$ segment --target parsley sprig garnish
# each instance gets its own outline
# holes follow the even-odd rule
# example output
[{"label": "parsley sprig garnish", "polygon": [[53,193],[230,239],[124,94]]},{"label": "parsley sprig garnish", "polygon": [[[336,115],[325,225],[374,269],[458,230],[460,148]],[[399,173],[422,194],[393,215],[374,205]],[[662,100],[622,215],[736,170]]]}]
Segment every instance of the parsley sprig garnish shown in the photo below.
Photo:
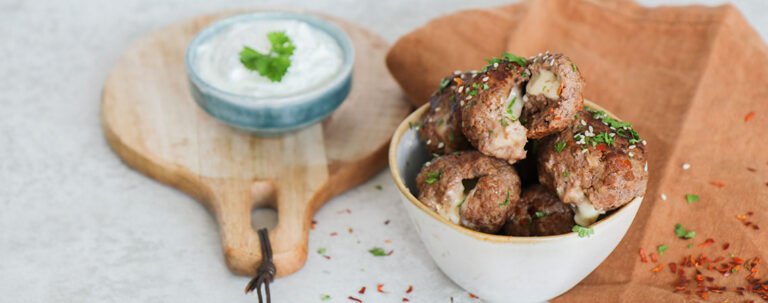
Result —
[{"label": "parsley sprig garnish", "polygon": [[590,227],[586,227],[579,225],[574,225],[572,229],[573,232],[577,233],[579,237],[584,238],[584,237],[588,237],[594,234],[594,230]]},{"label": "parsley sprig garnish", "polygon": [[428,172],[426,176],[425,182],[430,185],[435,183],[439,180],[442,175],[442,171],[440,170],[441,171],[436,171]]},{"label": "parsley sprig garnish", "polygon": [[685,239],[692,239],[696,237],[696,232],[691,230],[687,230],[681,225],[683,224],[676,224],[674,230],[675,234],[678,238]]},{"label": "parsley sprig garnish", "polygon": [[291,64],[291,57],[295,51],[295,46],[289,37],[283,32],[268,32],[267,37],[271,44],[271,48],[268,54],[263,54],[245,45],[240,53],[240,61],[248,70],[256,71],[261,75],[268,78],[273,82],[277,82],[281,81]]}]

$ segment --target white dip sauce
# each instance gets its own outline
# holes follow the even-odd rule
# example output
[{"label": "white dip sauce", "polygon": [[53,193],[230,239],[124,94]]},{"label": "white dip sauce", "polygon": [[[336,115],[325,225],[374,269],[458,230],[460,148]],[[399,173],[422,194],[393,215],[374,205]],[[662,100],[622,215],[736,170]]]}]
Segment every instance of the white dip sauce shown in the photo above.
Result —
[{"label": "white dip sauce", "polygon": [[[255,20],[235,24],[223,29],[196,48],[196,70],[202,80],[219,89],[230,93],[260,97],[274,97],[294,95],[315,89],[329,82],[339,71],[343,62],[341,49],[334,38],[323,31],[303,22],[294,20]],[[271,46],[266,34],[276,31],[284,32],[291,40],[295,47],[290,66],[280,82],[274,82],[255,71],[247,69],[240,61],[240,52],[247,46],[261,53],[269,53]]]}]

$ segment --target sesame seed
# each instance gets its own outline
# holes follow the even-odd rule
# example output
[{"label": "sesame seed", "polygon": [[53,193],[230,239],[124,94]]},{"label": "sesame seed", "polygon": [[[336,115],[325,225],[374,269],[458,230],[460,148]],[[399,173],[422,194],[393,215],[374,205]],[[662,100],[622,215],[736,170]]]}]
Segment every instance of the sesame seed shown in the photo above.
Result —
[{"label": "sesame seed", "polygon": [[439,112],[441,109],[441,107],[436,107],[435,110],[435,112]]},{"label": "sesame seed", "polygon": [[465,104],[465,101],[463,100],[461,101],[460,102],[460,106],[462,106],[462,108]]},{"label": "sesame seed", "polygon": [[682,165],[682,169],[685,170],[686,170],[690,169],[691,165],[688,163],[683,163]]},{"label": "sesame seed", "polygon": [[471,95],[467,95],[465,99],[465,100],[469,100],[473,97]]},{"label": "sesame seed", "polygon": [[647,172],[648,170],[648,163],[646,162],[644,166],[644,171]]},{"label": "sesame seed", "polygon": [[644,146],[647,145],[647,141],[645,140],[643,140],[642,143]]},{"label": "sesame seed", "polygon": [[585,122],[586,121],[582,119],[580,122],[583,126],[586,126],[588,124]]},{"label": "sesame seed", "polygon": [[493,67],[496,68],[498,68],[499,64],[498,63],[494,63]]},{"label": "sesame seed", "polygon": [[667,195],[663,193],[662,192],[660,196],[661,200],[666,201],[667,199]]},{"label": "sesame seed", "polygon": [[594,131],[592,126],[590,125],[588,128],[589,132],[592,133]]},{"label": "sesame seed", "polygon": [[462,93],[464,88],[463,86],[460,86],[457,91],[458,93]]},{"label": "sesame seed", "polygon": [[461,74],[461,71],[460,70],[456,70],[452,73],[455,75]]},{"label": "sesame seed", "polygon": [[431,144],[431,139],[428,139],[426,142],[427,145]]},{"label": "sesame seed", "polygon": [[631,159],[632,158],[634,157],[634,153],[630,151],[629,153],[628,151],[628,155]]},{"label": "sesame seed", "polygon": [[610,138],[611,137],[615,137],[615,133],[609,133]]},{"label": "sesame seed", "polygon": [[627,148],[631,149],[635,149],[637,147],[635,145],[631,145]]},{"label": "sesame seed", "polygon": [[437,146],[437,148],[443,148],[444,147],[444,143],[442,142],[440,142]]},{"label": "sesame seed", "polygon": [[482,79],[483,82],[487,82],[489,80],[489,76],[488,78],[487,76]]}]

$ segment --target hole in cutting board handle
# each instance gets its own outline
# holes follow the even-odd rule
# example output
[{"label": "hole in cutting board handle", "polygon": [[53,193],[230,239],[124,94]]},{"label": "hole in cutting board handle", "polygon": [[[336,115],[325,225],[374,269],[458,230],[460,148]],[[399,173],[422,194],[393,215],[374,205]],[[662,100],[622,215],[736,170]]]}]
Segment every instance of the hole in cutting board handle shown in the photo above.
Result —
[{"label": "hole in cutting board handle", "polygon": [[266,206],[260,207],[257,206],[252,209],[251,218],[251,225],[255,232],[262,228],[273,229],[277,224],[278,218],[276,209],[270,206]]},{"label": "hole in cutting board handle", "polygon": [[262,228],[272,229],[278,224],[278,216],[276,206],[276,187],[270,182],[262,182],[256,181],[251,187],[251,193],[254,200],[254,205],[251,211],[251,225],[255,232]]}]

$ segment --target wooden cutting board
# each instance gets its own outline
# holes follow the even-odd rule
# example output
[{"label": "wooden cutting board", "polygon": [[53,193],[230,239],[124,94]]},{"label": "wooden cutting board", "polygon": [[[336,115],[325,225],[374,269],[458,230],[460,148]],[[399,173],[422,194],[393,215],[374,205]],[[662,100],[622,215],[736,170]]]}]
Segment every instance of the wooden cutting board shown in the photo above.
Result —
[{"label": "wooden cutting board", "polygon": [[351,36],[356,52],[352,91],[343,105],[329,118],[321,123],[295,133],[274,138],[258,138],[220,123],[198,108],[189,93],[184,64],[185,49],[196,33],[214,21],[244,10],[198,17],[171,25],[141,38],[129,48],[112,70],[104,86],[102,100],[102,116],[105,135],[113,150],[130,166],[161,182],[179,189],[203,203],[215,217],[220,228],[226,262],[232,272],[244,275],[253,275],[261,260],[258,236],[251,224],[251,211],[257,207],[275,207],[279,223],[269,232],[278,276],[283,276],[299,270],[306,261],[308,234],[315,211],[332,197],[364,181],[385,167],[387,145],[394,130],[411,109],[385,67],[384,58],[389,45],[380,37],[360,27],[337,19],[324,17],[340,26]]}]

